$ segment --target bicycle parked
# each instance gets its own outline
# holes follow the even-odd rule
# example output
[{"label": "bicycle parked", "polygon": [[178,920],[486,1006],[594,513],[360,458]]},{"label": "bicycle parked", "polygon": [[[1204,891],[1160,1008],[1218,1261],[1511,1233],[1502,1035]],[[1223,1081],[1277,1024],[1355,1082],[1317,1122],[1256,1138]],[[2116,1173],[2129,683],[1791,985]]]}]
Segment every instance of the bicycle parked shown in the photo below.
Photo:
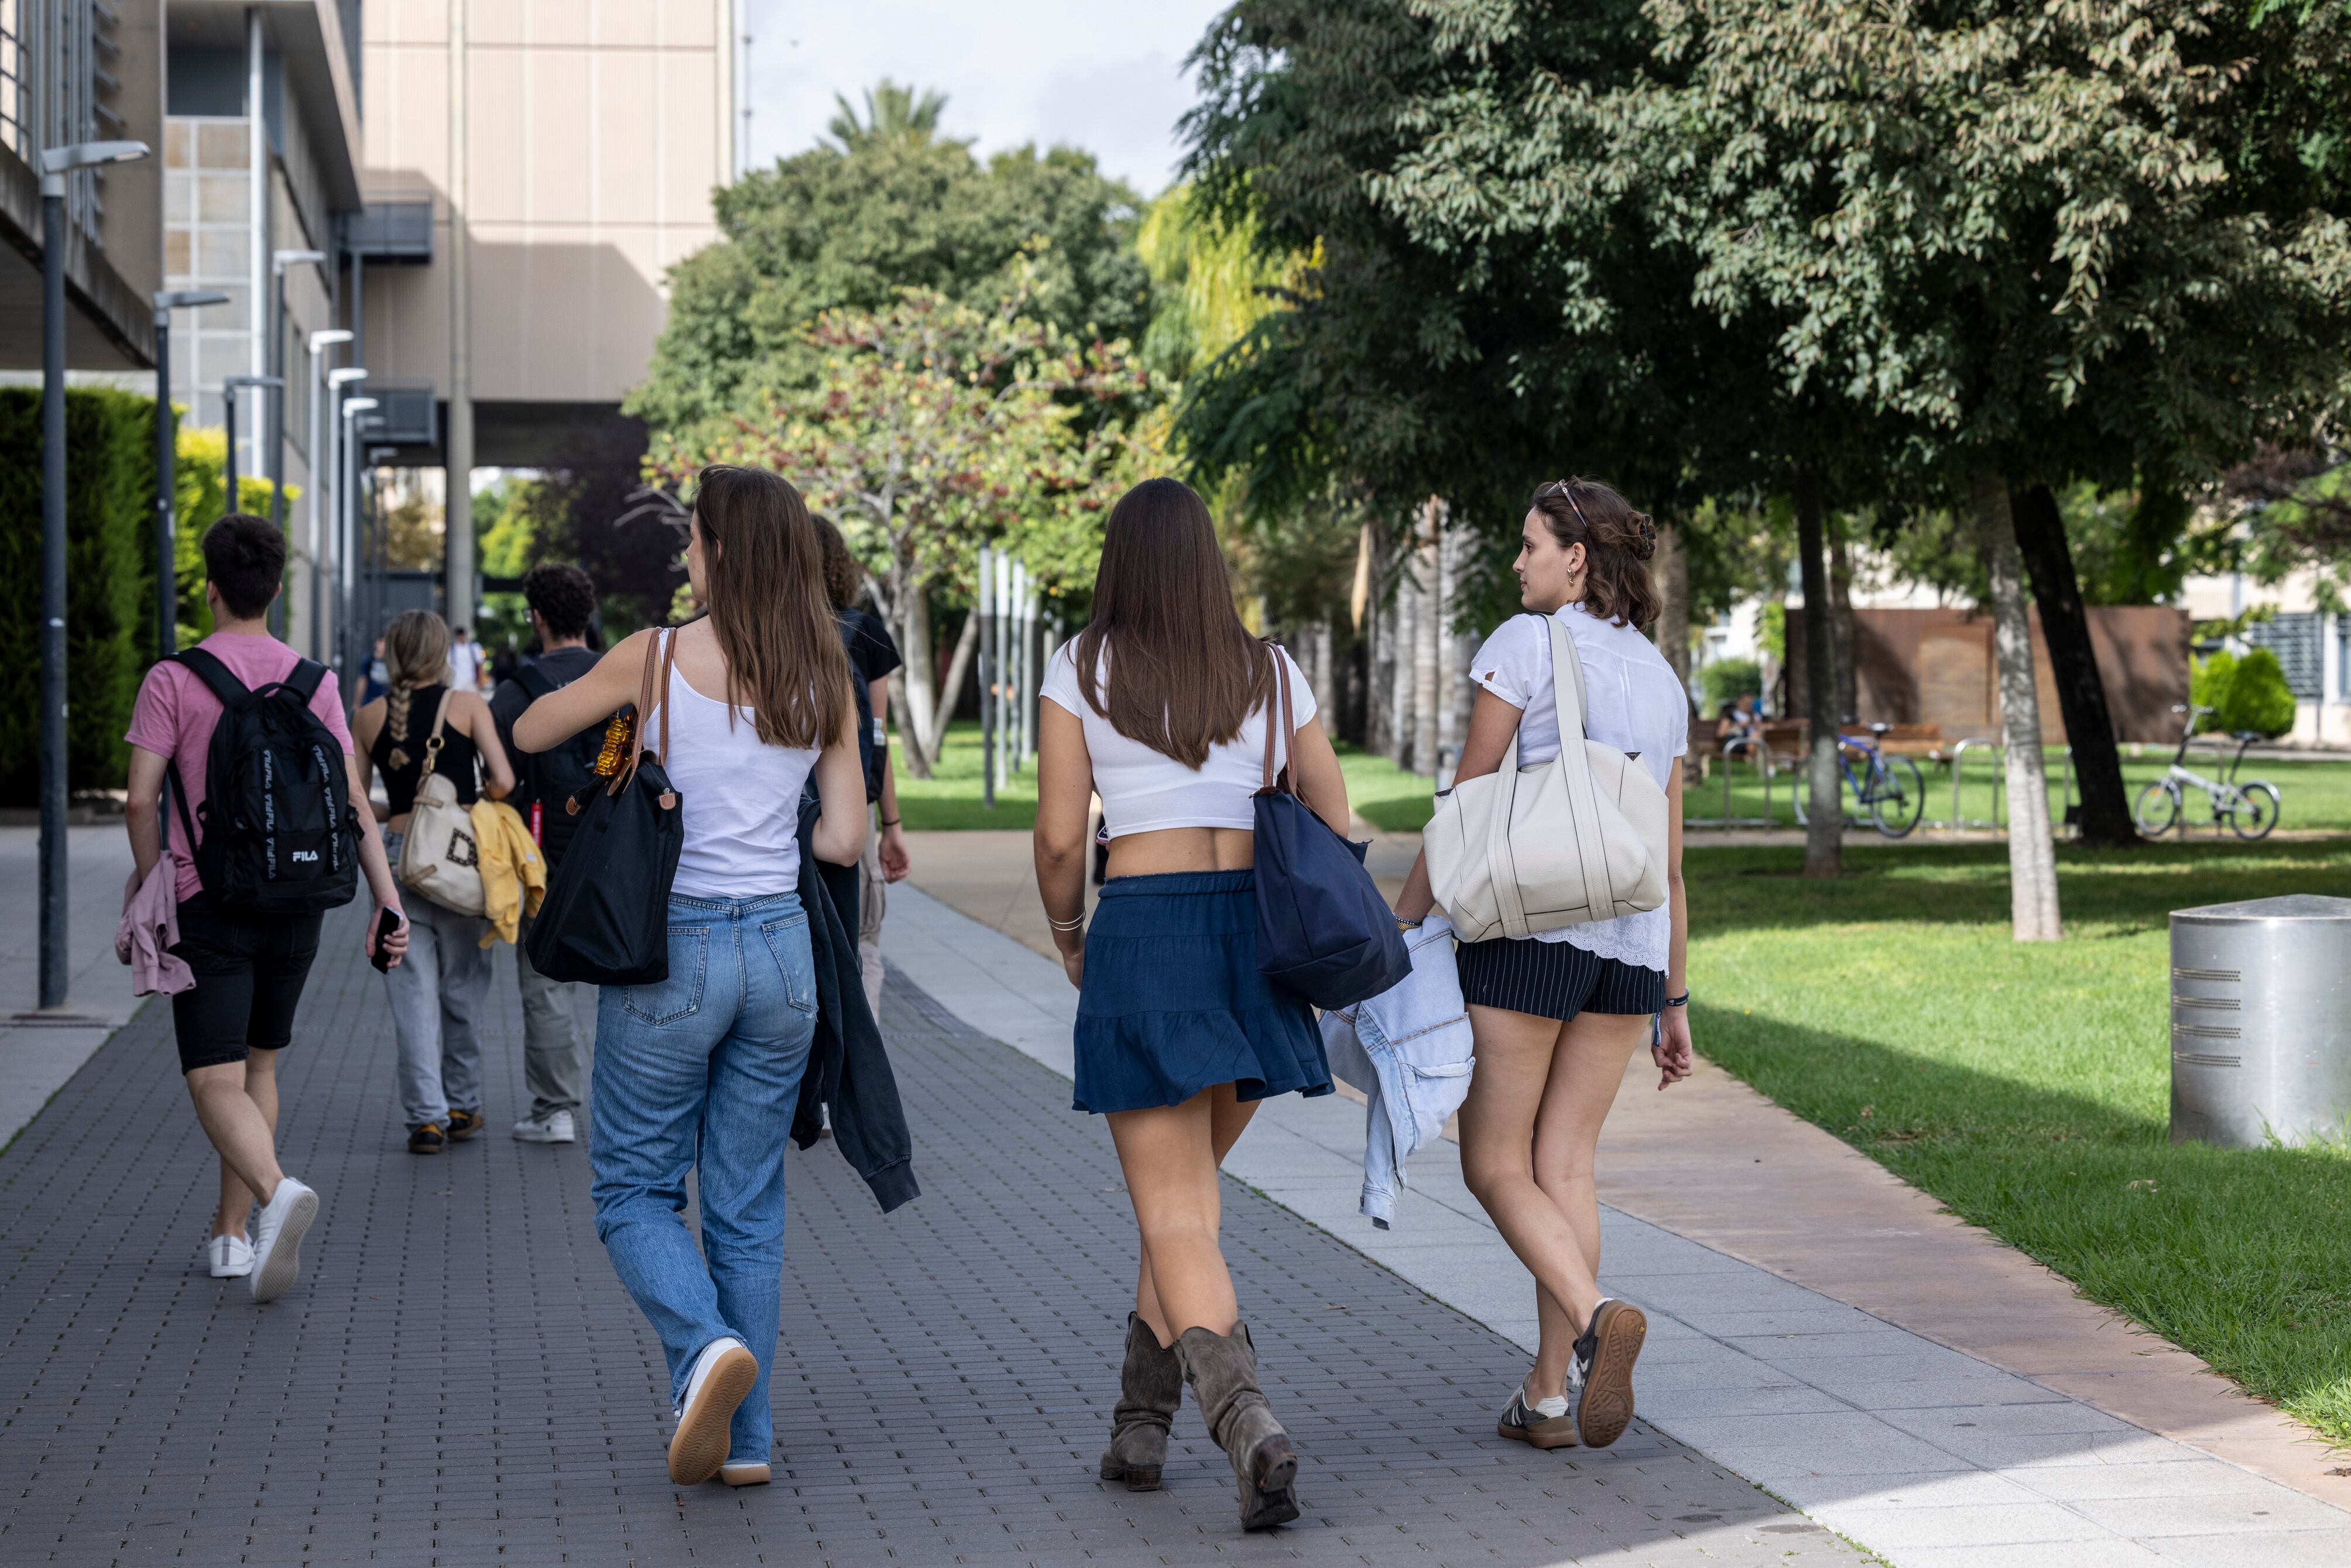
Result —
[{"label": "bicycle parked", "polygon": [[[1882,744],[1891,726],[1874,722],[1869,736],[1839,735],[1839,764],[1844,786],[1852,792],[1856,820],[1865,815],[1877,832],[1891,839],[1904,838],[1917,826],[1923,816],[1926,789],[1922,772],[1910,758],[1885,753]],[[1800,788],[1793,792],[1796,821],[1801,825],[1808,821],[1804,791]],[[1856,773],[1855,754],[1862,759]]]},{"label": "bicycle parked", "polygon": [[2163,778],[2145,786],[2137,799],[2134,814],[2140,831],[2153,838],[2178,826],[2185,835],[2185,800],[2189,789],[2200,790],[2208,800],[2216,831],[2224,818],[2236,835],[2248,841],[2263,838],[2276,826],[2282,800],[2277,788],[2263,779],[2236,783],[2236,776],[2249,746],[2262,737],[2254,731],[2235,731],[2229,737],[2239,744],[2223,779],[2210,779],[2184,767],[2185,753],[2195,737],[2197,719],[2217,710],[2204,706],[2173,705],[2172,712],[2187,715],[2180,744]]}]

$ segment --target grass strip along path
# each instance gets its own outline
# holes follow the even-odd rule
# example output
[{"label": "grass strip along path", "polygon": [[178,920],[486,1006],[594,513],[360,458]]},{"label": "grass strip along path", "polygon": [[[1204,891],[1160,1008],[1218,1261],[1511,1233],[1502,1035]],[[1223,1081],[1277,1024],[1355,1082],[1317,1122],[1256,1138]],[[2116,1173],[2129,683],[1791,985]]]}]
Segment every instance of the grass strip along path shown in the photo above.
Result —
[{"label": "grass strip along path", "polygon": [[2228,1151],[2168,1142],[2168,913],[2175,908],[2294,893],[2342,894],[2351,886],[2351,840],[2262,844],[2193,844],[2122,852],[2058,851],[2066,939],[2056,945],[2019,945],[2009,937],[2005,847],[1997,844],[1848,850],[1842,881],[1804,882],[1797,849],[1700,849],[1690,852],[1694,1032],[1701,1052],[1785,1107],[1839,1136],[1945,1204],[2321,1432],[2351,1444],[2351,1151],[2343,1146]]}]

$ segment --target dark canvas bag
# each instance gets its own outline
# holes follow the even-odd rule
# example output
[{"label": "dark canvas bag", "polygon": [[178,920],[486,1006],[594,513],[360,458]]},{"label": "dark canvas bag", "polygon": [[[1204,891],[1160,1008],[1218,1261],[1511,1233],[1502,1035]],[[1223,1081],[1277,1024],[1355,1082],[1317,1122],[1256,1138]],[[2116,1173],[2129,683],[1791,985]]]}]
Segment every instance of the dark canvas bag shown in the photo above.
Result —
[{"label": "dark canvas bag", "polygon": [[[568,850],[551,875],[543,904],[530,928],[526,946],[533,967],[550,980],[618,986],[650,985],[668,978],[668,901],[684,841],[681,800],[662,765],[669,747],[668,685],[674,657],[675,632],[657,632],[649,643],[629,756],[608,784],[586,789],[565,803],[580,819]],[[645,734],[658,710],[661,728],[659,747],[648,749]]]},{"label": "dark canvas bag", "polygon": [[284,680],[249,690],[215,655],[193,647],[171,656],[203,680],[224,707],[207,748],[207,798],[193,809],[204,828],[200,840],[189,817],[188,792],[174,763],[167,769],[203,888],[225,908],[262,915],[306,915],[340,906],[356,896],[359,823],[350,803],[343,744],[309,706],[326,674],[324,666],[304,658]]},{"label": "dark canvas bag", "polygon": [[1291,776],[1296,732],[1287,661],[1275,653],[1284,766],[1275,773],[1275,717],[1269,702],[1262,788],[1253,798],[1258,964],[1266,977],[1325,1009],[1351,1006],[1390,989],[1409,975],[1412,962],[1392,912],[1363,862],[1367,845],[1349,841],[1335,832],[1296,794]]}]

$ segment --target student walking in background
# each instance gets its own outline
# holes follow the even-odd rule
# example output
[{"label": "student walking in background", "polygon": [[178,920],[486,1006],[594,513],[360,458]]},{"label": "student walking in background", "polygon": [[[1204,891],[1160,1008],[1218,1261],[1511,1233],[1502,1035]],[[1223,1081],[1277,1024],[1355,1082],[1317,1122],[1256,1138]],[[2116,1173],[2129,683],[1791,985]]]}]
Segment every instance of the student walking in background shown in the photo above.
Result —
[{"label": "student walking in background", "polygon": [[[400,1052],[400,1091],[410,1153],[439,1155],[449,1142],[469,1138],[484,1126],[478,1019],[486,1002],[492,970],[488,922],[479,914],[460,912],[421,894],[413,900],[410,959],[385,977]],[[390,681],[388,695],[361,707],[354,725],[363,788],[372,770],[382,774],[387,801],[382,847],[392,865],[401,863],[419,790],[428,773],[451,781],[461,807],[483,796],[501,800],[514,788],[514,776],[487,706],[477,694],[444,684],[450,664],[449,632],[438,614],[417,609],[394,617],[384,637]]]},{"label": "student walking in background", "polygon": [[[699,475],[685,559],[693,593],[708,615],[674,632],[645,631],[622,641],[589,673],[534,704],[513,725],[517,745],[535,754],[556,747],[638,700],[653,641],[664,662],[652,711],[638,717],[647,741],[668,729],[660,763],[678,798],[684,838],[668,903],[668,978],[656,984],[600,988],[590,1105],[597,1228],[620,1279],[663,1340],[677,1419],[667,1457],[674,1481],[758,1485],[769,1480],[773,1431],[768,1384],[778,1331],[785,1218],[784,1156],[817,1024],[816,968],[799,887],[799,830],[803,787],[813,771],[821,809],[810,841],[819,861],[853,865],[865,841],[865,809],[847,662],[824,583],[820,543],[800,496],[782,478],[758,469],[714,465]],[[702,1227],[700,1250],[679,1218],[694,1175]]]},{"label": "student walking in background", "polygon": [[846,904],[836,891],[835,903],[843,923],[857,932],[862,980],[870,1009],[878,1020],[885,967],[879,939],[886,907],[885,885],[904,879],[912,868],[898,807],[895,779],[887,737],[888,678],[904,664],[897,646],[882,621],[859,605],[863,574],[835,524],[820,515],[814,520],[824,552],[825,580],[857,686],[865,691],[865,711],[861,716],[860,750],[868,803],[879,812],[853,879],[828,879],[828,887],[845,889],[853,881],[856,896]]},{"label": "student walking in background", "polygon": [[[1130,490],[1109,515],[1089,626],[1053,655],[1042,686],[1035,855],[1040,896],[1070,978],[1079,988],[1074,1107],[1107,1118],[1141,1235],[1141,1261],[1111,1443],[1100,1472],[1137,1490],[1158,1486],[1170,1424],[1188,1381],[1211,1433],[1233,1463],[1244,1527],[1265,1528],[1297,1518],[1294,1448],[1259,1387],[1255,1354],[1219,1245],[1219,1166],[1265,1096],[1327,1093],[1332,1086],[1311,1007],[1270,987],[1257,967],[1252,798],[1262,782],[1268,725],[1279,725],[1277,661],[1288,668],[1298,725],[1291,776],[1308,806],[1336,831],[1350,821],[1343,781],[1308,683],[1286,653],[1252,639],[1236,614],[1225,564],[1206,504],[1181,482],[1155,478]],[[1110,845],[1109,872],[1090,931],[1083,917],[1090,800],[1098,791]]]},{"label": "student walking in background", "polygon": [[[221,1160],[219,1199],[204,1253],[213,1278],[247,1277],[254,1301],[272,1301],[298,1277],[301,1241],[319,1212],[318,1194],[281,1170],[276,1155],[277,1053],[291,1044],[293,1019],[319,945],[323,906],[349,898],[348,886],[325,885],[356,862],[376,905],[401,924],[382,941],[383,957],[397,968],[408,943],[401,897],[381,844],[357,826],[349,804],[367,799],[333,674],[267,634],[266,614],[282,584],[287,552],[282,532],[265,519],[238,512],[214,522],[202,539],[214,631],[193,649],[153,665],[142,682],[126,738],[131,749],[125,815],[140,887],[162,860],[167,809],[180,939],[168,950],[186,965],[195,983],[171,998],[180,1063],[197,1116]],[[246,905],[229,858],[252,846],[236,841],[250,755],[226,758],[228,777],[212,767],[216,733],[228,711],[223,694],[255,714],[291,705],[298,714],[273,713],[268,722],[303,751],[311,738],[330,743],[344,783],[344,820],[319,823],[319,841],[285,843],[290,873],[318,867],[317,909],[274,914]],[[204,858],[224,885],[208,888],[198,866],[206,832],[224,835]],[[363,942],[376,956],[378,918],[369,919]],[[248,1241],[247,1222],[256,1199],[262,1206]]]},{"label": "student walking in background", "polygon": [[[543,753],[525,754],[513,745],[513,723],[533,703],[591,672],[600,658],[585,643],[596,604],[592,581],[577,565],[546,563],[525,574],[522,588],[540,652],[496,689],[488,706],[518,778],[516,793],[509,798],[540,847],[550,878],[580,821],[566,804],[593,781],[601,733],[590,729]],[[520,1142],[572,1144],[582,1091],[581,1061],[574,1015],[580,986],[548,979],[532,966],[526,946],[532,916],[524,914],[515,946],[524,1024],[524,1082],[532,1100],[528,1114],[515,1122],[512,1134]]]},{"label": "student walking in background", "polygon": [[[1477,1067],[1458,1119],[1464,1178],[1536,1283],[1541,1338],[1535,1364],[1499,1417],[1499,1435],[1542,1448],[1609,1446],[1634,1416],[1633,1370],[1646,1328],[1638,1309],[1603,1294],[1594,1160],[1597,1137],[1634,1050],[1649,1043],[1665,1087],[1689,1073],[1686,970],[1687,900],[1681,872],[1681,757],[1687,750],[1687,700],[1677,675],[1642,632],[1662,606],[1646,565],[1656,543],[1654,526],[1606,485],[1573,478],[1541,486],[1527,512],[1515,565],[1527,613],[1505,622],[1475,654],[1470,674],[1479,686],[1457,777],[1467,781],[1497,772],[1515,735],[1521,772],[1555,760],[1562,748],[1551,639],[1553,620],[1566,631],[1584,672],[1585,738],[1627,753],[1667,794],[1667,905],[1641,913],[1460,946],[1457,968],[1473,1027]],[[1416,862],[1396,907],[1399,919],[1416,924],[1434,904],[1425,854]]]}]

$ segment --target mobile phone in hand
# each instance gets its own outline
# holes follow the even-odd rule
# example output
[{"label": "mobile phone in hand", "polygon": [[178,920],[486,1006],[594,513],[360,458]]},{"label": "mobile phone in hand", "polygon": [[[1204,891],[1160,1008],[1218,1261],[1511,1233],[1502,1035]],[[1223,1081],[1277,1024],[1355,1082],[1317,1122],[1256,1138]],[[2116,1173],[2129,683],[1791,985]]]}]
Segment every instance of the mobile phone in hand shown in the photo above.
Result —
[{"label": "mobile phone in hand", "polygon": [[384,945],[390,936],[397,933],[401,925],[401,918],[392,909],[386,907],[380,910],[371,962],[380,973],[388,973],[392,957]]}]

